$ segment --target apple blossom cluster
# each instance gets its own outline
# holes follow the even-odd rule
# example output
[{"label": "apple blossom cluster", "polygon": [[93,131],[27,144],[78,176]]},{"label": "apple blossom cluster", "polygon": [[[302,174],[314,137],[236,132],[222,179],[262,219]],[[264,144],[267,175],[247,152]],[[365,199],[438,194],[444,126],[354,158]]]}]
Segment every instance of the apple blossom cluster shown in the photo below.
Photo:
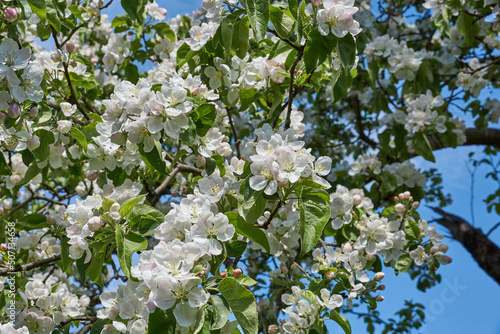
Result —
[{"label": "apple blossom cluster", "polygon": [[481,64],[477,58],[471,58],[467,64],[468,71],[460,72],[458,75],[456,83],[457,87],[461,87],[464,91],[469,92],[472,96],[477,98],[480,94],[482,89],[488,85],[488,81],[482,77],[487,73],[487,69]]},{"label": "apple blossom cluster", "polygon": [[426,178],[420,171],[416,169],[414,164],[409,161],[406,161],[402,163],[397,162],[383,166],[383,171],[389,172],[391,174],[396,177],[396,182],[397,186],[403,186],[408,188],[419,187],[424,187],[426,183]]},{"label": "apple blossom cluster", "polygon": [[405,41],[399,42],[389,35],[383,35],[374,38],[373,40],[368,43],[365,49],[365,54],[369,62],[373,61],[377,57],[387,59],[389,72],[393,74],[398,79],[404,79],[409,81],[413,81],[423,59],[429,56],[426,51],[417,51],[407,46]]}]

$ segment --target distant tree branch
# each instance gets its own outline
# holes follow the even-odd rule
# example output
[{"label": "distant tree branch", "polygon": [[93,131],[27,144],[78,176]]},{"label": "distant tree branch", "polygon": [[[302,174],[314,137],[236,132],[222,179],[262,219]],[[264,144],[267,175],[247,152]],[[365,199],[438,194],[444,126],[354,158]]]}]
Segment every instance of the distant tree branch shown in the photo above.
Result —
[{"label": "distant tree branch", "polygon": [[1,268],[0,271],[0,276],[11,273],[23,271],[28,271],[59,260],[61,259],[61,255],[56,255],[49,258],[44,259],[36,261],[26,264],[22,265],[18,265],[13,268],[7,267],[9,268]]},{"label": "distant tree branch", "polygon": [[448,229],[451,233],[454,239],[461,243],[469,252],[483,270],[499,284],[500,284],[500,248],[494,243],[479,229],[475,228],[465,220],[452,214],[448,213],[437,207],[436,207],[430,209],[443,216],[435,221]]}]

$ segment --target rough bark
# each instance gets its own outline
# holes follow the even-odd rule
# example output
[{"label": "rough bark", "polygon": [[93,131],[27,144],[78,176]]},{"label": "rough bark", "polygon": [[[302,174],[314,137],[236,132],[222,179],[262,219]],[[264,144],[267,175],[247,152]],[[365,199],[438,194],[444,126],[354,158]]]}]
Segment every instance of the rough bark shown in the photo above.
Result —
[{"label": "rough bark", "polygon": [[462,218],[448,213],[438,208],[433,208],[431,209],[442,216],[442,217],[436,220],[440,224],[448,229],[451,233],[454,239],[461,243],[471,254],[482,269],[500,285],[500,248],[494,243],[479,229],[475,228]]}]

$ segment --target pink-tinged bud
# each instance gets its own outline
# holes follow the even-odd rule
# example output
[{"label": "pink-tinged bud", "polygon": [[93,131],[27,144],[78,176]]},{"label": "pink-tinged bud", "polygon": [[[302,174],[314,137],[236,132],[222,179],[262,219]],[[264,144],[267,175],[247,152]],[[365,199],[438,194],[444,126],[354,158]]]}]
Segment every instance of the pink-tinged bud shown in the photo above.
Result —
[{"label": "pink-tinged bud", "polygon": [[17,20],[18,16],[17,10],[15,8],[9,7],[5,9],[4,14],[4,19],[8,22],[12,22],[16,20]]},{"label": "pink-tinged bud", "polygon": [[83,6],[79,6],[78,9],[79,11],[83,12],[85,10]]},{"label": "pink-tinged bud", "polygon": [[20,175],[14,174],[9,177],[9,179],[11,183],[15,184],[19,183],[21,179]]},{"label": "pink-tinged bud", "polygon": [[394,198],[395,203],[396,202],[400,201],[399,200],[399,199],[396,195]]},{"label": "pink-tinged bud", "polygon": [[98,230],[103,224],[101,217],[97,216],[93,216],[95,217],[90,218],[87,223],[88,226],[90,231],[94,232]]},{"label": "pink-tinged bud", "polygon": [[420,235],[420,237],[424,238],[426,235],[426,233],[425,232],[421,232]]},{"label": "pink-tinged bud", "polygon": [[375,300],[379,302],[383,301],[385,298],[383,296],[379,295],[375,297]]},{"label": "pink-tinged bud", "polygon": [[376,281],[380,281],[385,277],[385,273],[383,272],[377,272],[374,277],[375,282]]},{"label": "pink-tinged bud", "polygon": [[4,113],[0,112],[0,122],[4,122],[2,121],[4,120],[6,115]]},{"label": "pink-tinged bud", "polygon": [[0,246],[0,249],[3,251],[7,251],[8,250],[8,246],[5,244],[3,242]]},{"label": "pink-tinged bud", "polygon": [[92,173],[88,173],[87,172],[86,177],[89,181],[93,181],[96,180],[98,176],[97,173],[93,172]]},{"label": "pink-tinged bud", "polygon": [[200,168],[201,167],[205,166],[206,162],[206,158],[202,156],[198,156],[196,159],[195,163],[196,167]]},{"label": "pink-tinged bud", "polygon": [[405,211],[405,207],[404,204],[400,203],[399,203],[395,205],[395,211],[399,213],[403,213]]},{"label": "pink-tinged bud", "polygon": [[413,209],[417,209],[418,208],[420,204],[419,201],[416,201],[412,203],[412,207]]},{"label": "pink-tinged bud", "polygon": [[200,276],[205,276],[207,275],[209,271],[208,268],[204,267],[203,268],[201,272],[200,271]]},{"label": "pink-tinged bud", "polygon": [[439,251],[439,247],[436,246],[432,246],[430,249],[430,253],[433,254],[437,253]]},{"label": "pink-tinged bud", "polygon": [[233,270],[233,276],[238,277],[242,275],[243,273],[242,269],[238,268],[237,268]]},{"label": "pink-tinged bud", "polygon": [[360,195],[357,194],[352,197],[353,201],[353,205],[356,206],[360,204],[362,199]]},{"label": "pink-tinged bud", "polygon": [[328,280],[332,280],[335,276],[335,272],[331,271],[328,271],[325,275],[326,279]]},{"label": "pink-tinged bud", "polygon": [[403,193],[405,194],[404,195],[405,199],[409,199],[409,198],[411,195],[412,194],[408,191],[407,191]]},{"label": "pink-tinged bud", "polygon": [[99,58],[94,56],[94,57],[91,58],[91,62],[94,64],[97,64],[99,62]]},{"label": "pink-tinged bud", "polygon": [[367,253],[365,257],[366,257],[367,260],[372,261],[376,259],[376,256],[373,254]]},{"label": "pink-tinged bud", "polygon": [[20,113],[20,108],[18,104],[14,103],[13,103],[9,106],[8,111],[8,116],[11,118],[15,119],[19,117]]},{"label": "pink-tinged bud", "polygon": [[201,91],[200,87],[198,87],[194,89],[192,93],[193,96],[199,95],[201,92]]},{"label": "pink-tinged bud", "polygon": [[34,118],[35,117],[38,115],[39,109],[36,107],[34,107],[30,109],[30,117]]},{"label": "pink-tinged bud", "polygon": [[268,327],[268,334],[277,334],[281,331],[279,331],[279,327],[278,326],[273,324]]},{"label": "pink-tinged bud", "polygon": [[227,276],[227,272],[223,272],[219,275],[223,278],[225,278]]},{"label": "pink-tinged bud", "polygon": [[111,135],[111,142],[118,145],[122,145],[126,144],[127,139],[127,135],[125,133],[121,132],[116,132]]},{"label": "pink-tinged bud", "polygon": [[405,197],[404,193],[401,193],[398,195],[399,199],[403,200]]},{"label": "pink-tinged bud", "polygon": [[27,142],[27,146],[30,151],[32,151],[39,147],[40,145],[40,140],[38,136],[32,136]]},{"label": "pink-tinged bud", "polygon": [[52,225],[56,224],[56,221],[51,215],[47,214],[46,216],[46,220],[48,224],[52,224]]},{"label": "pink-tinged bud", "polygon": [[449,256],[446,256],[446,261],[447,259],[448,264],[452,263],[453,259]]},{"label": "pink-tinged bud", "polygon": [[68,41],[65,45],[66,51],[70,52],[74,51],[75,47],[73,43],[69,42]]},{"label": "pink-tinged bud", "polygon": [[311,1],[314,6],[318,7],[322,4],[322,0],[313,0]]},{"label": "pink-tinged bud", "polygon": [[413,201],[413,196],[409,196],[408,199],[409,201]]},{"label": "pink-tinged bud", "polygon": [[384,285],[380,285],[379,287],[379,291],[380,290],[384,291],[386,288],[386,286]]},{"label": "pink-tinged bud", "polygon": [[348,253],[352,252],[352,248],[353,249],[351,244],[350,243],[346,243],[343,247],[343,251],[344,253]]},{"label": "pink-tinged bud", "polygon": [[446,253],[447,252],[449,248],[447,244],[442,244],[439,246],[439,250],[444,253]]},{"label": "pink-tinged bud", "polygon": [[278,182],[278,186],[282,188],[285,188],[287,186],[288,182],[286,179],[284,180],[282,180]]},{"label": "pink-tinged bud", "polygon": [[4,208],[2,207],[0,207],[0,215],[3,215],[4,211]]}]

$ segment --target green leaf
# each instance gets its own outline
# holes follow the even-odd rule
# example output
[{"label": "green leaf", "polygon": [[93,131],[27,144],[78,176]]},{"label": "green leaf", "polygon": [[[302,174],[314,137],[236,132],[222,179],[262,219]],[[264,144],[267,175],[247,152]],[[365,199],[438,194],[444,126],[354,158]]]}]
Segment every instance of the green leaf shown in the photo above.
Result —
[{"label": "green leaf", "polygon": [[142,145],[137,145],[139,146],[139,150],[143,159],[144,160],[152,166],[157,171],[164,175],[166,175],[167,174],[165,161],[162,156],[161,151],[162,153],[162,148],[159,142],[155,141],[155,147],[149,152],[145,152]]},{"label": "green leaf", "polygon": [[78,129],[74,127],[72,127],[70,131],[70,132],[81,147],[86,151],[87,149],[87,140],[84,134]]},{"label": "green leaf", "polygon": [[177,62],[177,68],[181,67],[189,61],[196,53],[195,51],[192,51],[187,43],[185,43],[181,45],[177,51],[176,64]]},{"label": "green leaf", "polygon": [[52,0],[46,0],[46,16],[47,20],[57,33],[60,33],[61,29],[61,22],[58,16],[58,15],[57,11],[52,2]]},{"label": "green leaf", "polygon": [[450,20],[449,22],[450,14],[448,7],[444,7],[441,12],[440,15],[437,16],[435,21],[434,22],[435,25],[440,33],[443,37],[450,38]]},{"label": "green leaf", "polygon": [[258,282],[253,279],[250,277],[246,275],[243,274],[239,276],[238,275],[237,279],[240,284],[247,286],[252,286],[257,284]]},{"label": "green leaf", "polygon": [[32,15],[32,11],[30,6],[27,0],[20,0],[21,5],[23,9],[23,18],[24,20],[28,20]]},{"label": "green leaf", "polygon": [[27,183],[32,179],[37,176],[40,172],[41,171],[38,167],[36,163],[32,163],[29,167],[24,176],[19,183],[16,184],[16,186],[21,186]]},{"label": "green leaf", "polygon": [[61,247],[61,260],[62,264],[61,269],[65,272],[70,266],[73,261],[74,260],[69,257],[69,243],[68,245],[69,238],[64,236],[62,238],[60,243]]},{"label": "green leaf", "polygon": [[219,290],[227,302],[240,326],[245,334],[258,334],[259,321],[256,301],[254,295],[240,284],[233,278],[226,277],[219,283]]},{"label": "green leaf", "polygon": [[266,249],[267,252],[269,252],[270,248],[268,240],[266,235],[261,229],[257,227],[252,224],[247,223],[242,217],[235,212],[226,212],[225,215],[229,218],[229,222],[235,227],[236,232],[259,244]]},{"label": "green leaf", "polygon": [[328,222],[330,217],[330,209],[328,193],[322,189],[308,188],[304,188],[301,192],[299,197],[300,217],[300,230],[301,250],[301,254],[305,254],[311,250],[315,246],[322,234],[323,230]]},{"label": "green leaf", "polygon": [[235,23],[233,36],[232,47],[238,57],[242,59],[245,57],[248,52],[249,44],[249,22],[247,17],[243,17],[243,18]]},{"label": "green leaf", "polygon": [[109,319],[97,319],[92,325],[91,329],[90,334],[100,334],[105,325],[109,322]]},{"label": "green leaf", "polygon": [[158,307],[153,314],[152,312],[149,316],[148,327],[148,334],[155,334],[159,333],[166,334],[175,334],[176,322],[175,318],[173,314],[173,308],[166,310],[162,310]]},{"label": "green leaf", "polygon": [[146,195],[140,195],[140,196],[128,199],[123,203],[122,204],[119,210],[119,213],[121,217],[125,217],[125,215],[135,207]]},{"label": "green leaf", "polygon": [[331,310],[330,315],[330,319],[338,323],[344,331],[346,334],[350,334],[352,333],[351,328],[351,326],[348,319],[344,316],[340,315],[337,311],[333,310]]},{"label": "green leaf", "polygon": [[129,15],[132,20],[142,22],[144,18],[143,17],[142,15],[147,1],[139,0],[121,0],[121,4],[126,13]]},{"label": "green leaf", "polygon": [[337,38],[331,34],[325,36],[321,35],[318,30],[313,30],[310,34],[306,45],[304,51],[304,61],[307,73],[311,73],[314,69],[322,64],[332,52],[335,48],[337,44]]},{"label": "green leaf", "polygon": [[414,135],[413,140],[413,144],[415,152],[416,153],[421,156],[425,159],[429,161],[435,162],[435,158],[433,154],[432,148],[429,141],[427,137],[424,133],[420,132],[419,132]]},{"label": "green leaf", "polygon": [[12,173],[12,172],[6,161],[4,156],[2,152],[0,152],[0,175],[11,175]]},{"label": "green leaf", "polygon": [[243,217],[246,222],[253,225],[262,214],[263,214],[267,204],[267,200],[264,198],[262,191],[256,191],[251,188],[249,184],[249,178],[242,182],[239,190],[238,205],[238,212],[241,217]]},{"label": "green leaf", "polygon": [[215,106],[212,104],[203,104],[197,108],[193,114],[193,121],[196,126],[196,133],[201,137],[205,136],[208,131],[212,126],[215,120],[217,113]]},{"label": "green leaf", "polygon": [[217,330],[222,328],[227,322],[229,318],[230,312],[229,306],[225,299],[221,296],[217,295],[212,295],[210,298],[212,306],[214,307],[213,320],[210,326],[210,330]]},{"label": "green leaf", "polygon": [[135,84],[136,84],[139,79],[139,75],[138,68],[137,66],[131,63],[129,63],[125,68],[125,75],[128,80]]},{"label": "green leaf", "polygon": [[334,102],[338,101],[342,98],[346,96],[350,89],[352,82],[352,77],[350,73],[349,72],[338,70],[340,71],[335,71],[333,74],[332,82],[333,88]]},{"label": "green leaf", "polygon": [[241,240],[237,240],[226,244],[227,255],[230,257],[237,257],[242,255],[245,251],[247,247],[247,242]]},{"label": "green leaf", "polygon": [[351,34],[347,34],[346,36],[338,40],[337,48],[337,52],[342,62],[345,71],[347,72],[351,70],[354,65],[355,61],[356,53],[356,44],[354,39]]},{"label": "green leaf", "polygon": [[147,248],[148,244],[147,240],[140,236],[136,234],[132,233],[125,235],[120,224],[116,224],[116,234],[117,252],[122,272],[129,278],[136,281],[136,278],[131,276],[130,270],[132,262],[132,256],[135,252],[143,250]]},{"label": "green leaf", "polygon": [[399,273],[403,273],[407,271],[411,266],[412,262],[412,260],[409,254],[402,254],[398,259],[396,264],[394,267],[395,269],[399,271]]},{"label": "green leaf", "polygon": [[28,231],[50,226],[47,222],[46,217],[45,215],[41,214],[28,214],[30,215],[26,215],[23,217],[18,219],[15,226],[17,230],[23,230]]},{"label": "green leaf", "polygon": [[405,220],[404,225],[404,230],[407,236],[411,237],[413,239],[418,239],[420,236],[420,230],[417,223],[415,221],[409,220]]},{"label": "green leaf", "polygon": [[224,55],[227,62],[231,59],[231,50],[233,38],[234,24],[234,18],[231,16],[226,16],[221,23],[221,28],[222,40],[224,48]]},{"label": "green leaf", "polygon": [[45,0],[28,0],[28,2],[31,8],[32,12],[36,14],[40,19],[42,21],[44,21],[46,17],[46,5]]},{"label": "green leaf", "polygon": [[283,9],[273,6],[269,6],[270,16],[271,23],[273,24],[280,38],[284,39],[288,39],[292,33],[295,27],[296,22],[289,10]]},{"label": "green leaf", "polygon": [[40,146],[31,152],[37,161],[44,161],[48,158],[50,153],[50,149],[49,145],[53,143],[54,143],[55,139],[54,135],[52,132],[42,129],[38,129],[35,133],[39,138],[40,142]]},{"label": "green leaf", "polygon": [[103,283],[102,272],[107,249],[106,245],[100,242],[96,242],[92,244],[92,259],[89,266],[86,271],[87,277],[95,283],[102,287]]},{"label": "green leaf", "polygon": [[475,43],[475,37],[479,34],[480,28],[476,21],[475,17],[468,14],[464,11],[461,11],[456,23],[459,33],[465,37],[465,45],[471,45]]},{"label": "green leaf", "polygon": [[269,9],[268,0],[246,0],[247,11],[250,25],[252,27],[254,34],[256,40],[259,41],[265,38],[266,33],[269,19]]},{"label": "green leaf", "polygon": [[118,14],[113,20],[111,26],[111,28],[114,28],[123,25],[127,25],[129,20],[129,16],[125,14]]}]

